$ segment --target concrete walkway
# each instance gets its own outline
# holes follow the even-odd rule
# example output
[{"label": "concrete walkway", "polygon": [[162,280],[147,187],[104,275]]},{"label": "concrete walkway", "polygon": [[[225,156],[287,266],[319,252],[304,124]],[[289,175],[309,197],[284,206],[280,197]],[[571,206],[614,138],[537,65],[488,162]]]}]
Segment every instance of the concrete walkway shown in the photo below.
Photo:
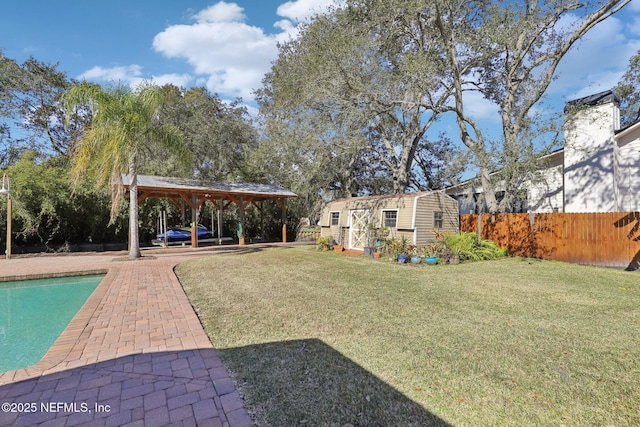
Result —
[{"label": "concrete walkway", "polygon": [[107,275],[50,350],[39,363],[30,368],[0,374],[0,425],[27,426],[166,426],[251,426],[252,422],[243,402],[211,344],[173,271],[174,265],[194,257],[214,254],[213,249],[145,251],[142,261],[123,261],[124,254],[105,254],[23,257],[16,257],[8,261],[0,258],[0,280],[29,277],[41,277],[91,271],[107,271]]}]

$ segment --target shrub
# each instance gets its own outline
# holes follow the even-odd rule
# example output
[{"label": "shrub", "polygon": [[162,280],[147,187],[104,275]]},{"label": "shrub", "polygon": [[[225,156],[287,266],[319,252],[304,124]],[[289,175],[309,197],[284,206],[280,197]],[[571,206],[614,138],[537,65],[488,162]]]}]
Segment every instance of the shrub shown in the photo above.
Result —
[{"label": "shrub", "polygon": [[444,242],[444,247],[453,252],[457,252],[463,259],[476,260],[487,260],[499,258],[507,255],[507,249],[501,249],[495,242],[488,240],[477,240],[477,234],[470,232],[462,232],[460,233],[446,232],[437,237]]},{"label": "shrub", "polygon": [[332,236],[323,236],[325,237],[321,237],[316,240],[317,249],[320,250],[325,250],[329,249],[330,243],[332,239]]}]

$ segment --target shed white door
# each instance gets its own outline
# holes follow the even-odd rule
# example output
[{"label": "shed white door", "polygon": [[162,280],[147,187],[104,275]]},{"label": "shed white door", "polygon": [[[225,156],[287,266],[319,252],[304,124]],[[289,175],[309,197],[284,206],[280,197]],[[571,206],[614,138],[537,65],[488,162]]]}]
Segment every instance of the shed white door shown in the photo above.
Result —
[{"label": "shed white door", "polygon": [[363,250],[366,244],[366,230],[370,215],[370,211],[365,209],[358,210],[351,210],[349,220],[349,249]]}]

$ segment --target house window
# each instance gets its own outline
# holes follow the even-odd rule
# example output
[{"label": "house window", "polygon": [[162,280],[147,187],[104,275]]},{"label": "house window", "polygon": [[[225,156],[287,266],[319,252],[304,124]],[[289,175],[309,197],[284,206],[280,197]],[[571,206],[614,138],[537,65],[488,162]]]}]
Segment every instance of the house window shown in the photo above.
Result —
[{"label": "house window", "polygon": [[331,217],[331,226],[335,226],[339,225],[340,212],[332,212],[330,213]]},{"label": "house window", "polygon": [[383,211],[383,226],[385,227],[392,228],[396,228],[397,226],[397,213],[399,213],[395,210],[386,210],[388,211]]},{"label": "house window", "polygon": [[435,211],[434,214],[434,228],[439,228],[439,229],[443,228],[443,213],[439,211]]}]

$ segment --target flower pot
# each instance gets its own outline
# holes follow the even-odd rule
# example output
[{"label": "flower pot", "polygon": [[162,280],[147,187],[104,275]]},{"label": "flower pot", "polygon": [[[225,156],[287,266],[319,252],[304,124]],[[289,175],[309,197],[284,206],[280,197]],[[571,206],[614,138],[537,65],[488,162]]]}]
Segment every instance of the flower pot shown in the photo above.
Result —
[{"label": "flower pot", "polygon": [[414,264],[419,264],[421,261],[421,257],[419,255],[415,255],[411,257],[411,263]]},{"label": "flower pot", "polygon": [[432,265],[437,264],[438,260],[438,258],[434,256],[430,256],[432,257],[425,257],[425,263],[429,265]]},{"label": "flower pot", "polygon": [[381,252],[376,251],[376,252],[373,253],[373,257],[377,259],[379,259],[381,256]]},{"label": "flower pot", "polygon": [[458,255],[454,255],[450,258],[449,263],[455,265],[459,264],[460,260]]},{"label": "flower pot", "polygon": [[405,255],[398,255],[398,257],[397,258],[399,263],[403,264],[407,262],[408,257]]},{"label": "flower pot", "polygon": [[373,248],[371,247],[364,247],[364,255],[367,256],[372,256],[373,252]]},{"label": "flower pot", "polygon": [[334,245],[333,248],[334,246],[334,251],[340,253],[344,250],[344,246],[340,245]]}]

